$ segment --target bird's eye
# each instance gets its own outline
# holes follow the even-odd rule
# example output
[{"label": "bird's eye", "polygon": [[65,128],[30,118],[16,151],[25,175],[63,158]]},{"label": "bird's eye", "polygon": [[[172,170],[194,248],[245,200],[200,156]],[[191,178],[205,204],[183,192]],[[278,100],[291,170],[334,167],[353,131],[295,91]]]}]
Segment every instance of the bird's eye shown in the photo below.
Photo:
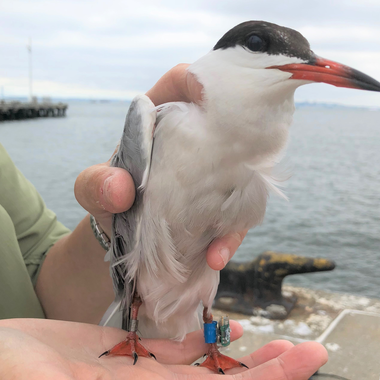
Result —
[{"label": "bird's eye", "polygon": [[246,46],[249,50],[250,50],[254,52],[264,52],[266,49],[266,43],[262,38],[257,35],[252,35],[247,39]]}]

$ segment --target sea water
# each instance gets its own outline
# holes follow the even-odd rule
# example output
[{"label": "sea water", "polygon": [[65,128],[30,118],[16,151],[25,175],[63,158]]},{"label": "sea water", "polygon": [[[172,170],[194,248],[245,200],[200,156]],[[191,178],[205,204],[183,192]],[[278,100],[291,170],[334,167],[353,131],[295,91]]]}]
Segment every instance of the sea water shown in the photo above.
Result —
[{"label": "sea water", "polygon": [[[236,260],[247,261],[267,250],[290,253],[312,257],[322,257],[334,260],[338,267],[332,272],[290,276],[285,282],[306,287],[345,292],[380,298],[380,110],[318,106],[305,106],[297,109],[290,132],[290,140],[286,155],[279,168],[290,175],[283,190],[289,201],[271,195],[264,223],[250,231],[243,244],[235,255]],[[59,220],[72,230],[86,213],[76,202],[73,192],[74,182],[79,173],[88,166],[103,162],[110,158],[122,133],[124,121],[129,104],[125,102],[70,102],[67,116],[63,118],[45,118],[0,123],[0,141],[5,147],[18,167],[36,187],[49,207],[56,212]]]}]

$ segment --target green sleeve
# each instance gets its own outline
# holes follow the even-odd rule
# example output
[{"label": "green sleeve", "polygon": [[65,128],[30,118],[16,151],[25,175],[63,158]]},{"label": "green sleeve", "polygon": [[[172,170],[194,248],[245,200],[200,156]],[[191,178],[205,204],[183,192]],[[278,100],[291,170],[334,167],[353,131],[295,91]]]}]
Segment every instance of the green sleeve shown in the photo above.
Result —
[{"label": "green sleeve", "polygon": [[34,291],[34,286],[37,280],[38,274],[46,254],[56,241],[70,232],[67,228],[57,221],[56,216],[52,211],[47,209],[42,199],[32,184],[17,169],[2,145],[0,144],[0,271],[0,318],[19,317],[43,317],[43,313]]}]

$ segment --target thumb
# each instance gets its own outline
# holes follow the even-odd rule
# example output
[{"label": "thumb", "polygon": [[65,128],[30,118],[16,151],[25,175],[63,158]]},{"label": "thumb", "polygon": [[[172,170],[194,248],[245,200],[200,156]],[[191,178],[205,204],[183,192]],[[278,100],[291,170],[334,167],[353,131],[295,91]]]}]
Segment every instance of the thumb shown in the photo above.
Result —
[{"label": "thumb", "polygon": [[90,167],[81,172],[76,180],[74,188],[75,197],[80,205],[95,217],[98,221],[103,220],[111,220],[112,213],[119,213],[128,210],[133,204],[135,196],[135,187],[133,179],[127,171],[123,169],[114,167],[109,167],[108,164],[99,164]]}]

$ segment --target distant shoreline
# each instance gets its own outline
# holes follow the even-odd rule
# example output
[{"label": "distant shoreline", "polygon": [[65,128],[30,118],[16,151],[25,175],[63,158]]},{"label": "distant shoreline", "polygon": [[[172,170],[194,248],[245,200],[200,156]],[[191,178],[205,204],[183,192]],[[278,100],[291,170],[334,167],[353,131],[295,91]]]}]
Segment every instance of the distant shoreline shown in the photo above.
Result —
[{"label": "distant shoreline", "polygon": [[[303,102],[295,102],[296,108],[303,108],[307,107],[318,108],[327,108],[357,109],[361,109],[380,110],[380,105],[379,107],[371,106],[359,106],[347,105],[335,103],[325,103],[309,101]],[[102,103],[130,103],[132,99],[121,100],[123,99],[106,99],[102,98],[96,99],[70,98],[60,98],[51,98],[52,102],[65,102],[88,103],[93,103],[97,104]],[[16,101],[23,102],[28,102],[28,97],[8,97],[8,98],[0,99],[6,102]]]}]

